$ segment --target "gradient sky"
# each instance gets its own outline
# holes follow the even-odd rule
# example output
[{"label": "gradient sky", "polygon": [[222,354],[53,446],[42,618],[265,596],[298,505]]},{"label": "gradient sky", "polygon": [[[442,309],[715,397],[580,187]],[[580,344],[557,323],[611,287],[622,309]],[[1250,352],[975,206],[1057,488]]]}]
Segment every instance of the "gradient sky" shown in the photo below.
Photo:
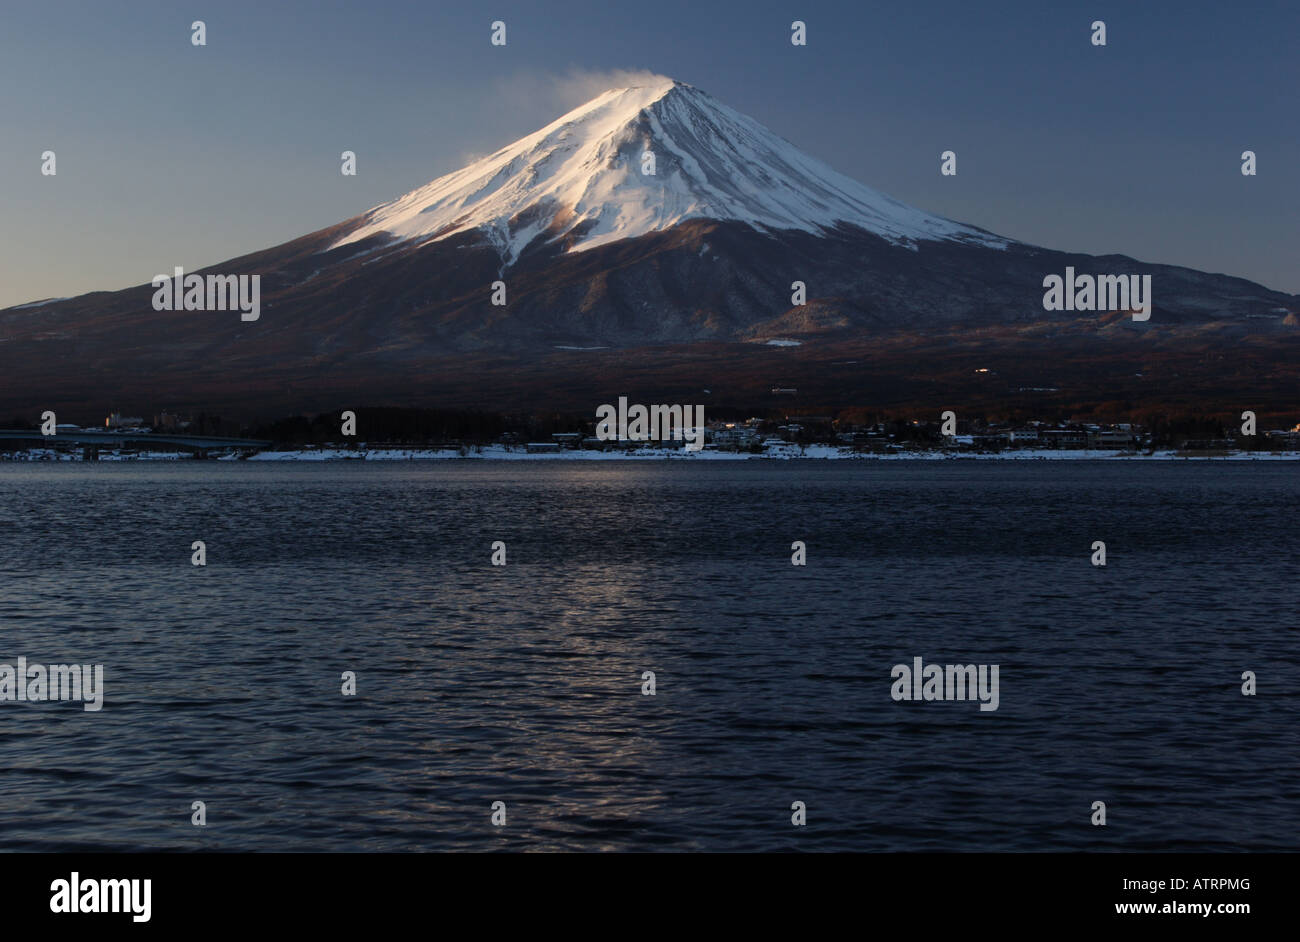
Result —
[{"label": "gradient sky", "polygon": [[[1300,105],[1300,2],[1249,2],[888,2],[634,2],[409,2],[304,0],[4,3],[0,10],[0,306],[139,284],[178,265],[197,268],[271,246],[351,217],[529,133],[614,83],[619,70],[650,70],[696,85],[854,178],[921,208],[1049,248],[1133,257],[1244,276],[1276,289],[1300,293]],[[809,46],[797,49],[788,42],[792,19],[808,23]],[[958,152],[958,176],[941,177],[938,157],[946,148]],[[1258,154],[1259,176],[1242,177],[1239,154],[1248,148]],[[1108,46],[1091,46],[1089,25],[1097,18],[1107,23]],[[489,45],[489,23],[507,21],[508,46]],[[358,153],[358,177],[339,174],[341,151]],[[190,22],[207,22],[208,46],[190,45]],[[58,176],[40,175],[40,153],[57,152]]]}]

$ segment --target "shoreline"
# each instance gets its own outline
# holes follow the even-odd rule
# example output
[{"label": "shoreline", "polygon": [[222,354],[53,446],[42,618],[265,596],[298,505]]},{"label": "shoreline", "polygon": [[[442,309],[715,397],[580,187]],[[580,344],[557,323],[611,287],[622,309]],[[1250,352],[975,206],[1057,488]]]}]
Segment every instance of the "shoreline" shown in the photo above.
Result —
[{"label": "shoreline", "polygon": [[[817,461],[1076,461],[1080,460],[1177,461],[1300,461],[1300,451],[1260,452],[1227,451],[1221,454],[1185,454],[1171,448],[1150,453],[1119,450],[1085,449],[1022,449],[1002,452],[908,451],[885,454],[861,452],[829,445],[809,445],[801,453],[792,448],[763,454],[707,450],[690,453],[680,449],[639,448],[622,451],[576,450],[534,454],[516,446],[487,445],[469,446],[465,454],[458,449],[389,448],[373,449],[318,448],[287,451],[268,450],[249,455],[215,455],[206,460],[263,462],[386,461],[498,460],[509,461]],[[0,463],[65,462],[120,462],[193,461],[195,456],[187,452],[103,453],[91,460],[76,452],[47,449],[31,449],[0,456]]]}]

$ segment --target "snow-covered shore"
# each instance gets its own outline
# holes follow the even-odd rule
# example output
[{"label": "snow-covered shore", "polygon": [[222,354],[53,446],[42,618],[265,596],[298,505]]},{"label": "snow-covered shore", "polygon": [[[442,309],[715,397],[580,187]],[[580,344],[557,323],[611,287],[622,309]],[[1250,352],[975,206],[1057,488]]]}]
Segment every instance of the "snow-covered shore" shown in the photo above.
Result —
[{"label": "snow-covered shore", "polygon": [[1149,454],[1115,450],[1075,450],[1027,449],[994,453],[962,453],[938,450],[875,454],[827,445],[808,445],[801,454],[797,448],[779,452],[759,454],[705,450],[697,452],[649,448],[620,451],[568,450],[550,453],[529,453],[522,449],[494,445],[470,449],[463,455],[457,450],[386,449],[363,452],[343,449],[323,449],[307,451],[261,452],[246,459],[252,461],[283,460],[357,460],[361,458],[372,461],[446,459],[557,461],[614,461],[637,460],[710,461],[762,460],[855,460],[878,461],[916,460],[947,461],[983,460],[1095,460],[1099,459],[1144,460],[1300,460],[1300,452],[1257,453],[1233,452],[1211,457],[1185,456],[1171,450],[1159,451]]}]

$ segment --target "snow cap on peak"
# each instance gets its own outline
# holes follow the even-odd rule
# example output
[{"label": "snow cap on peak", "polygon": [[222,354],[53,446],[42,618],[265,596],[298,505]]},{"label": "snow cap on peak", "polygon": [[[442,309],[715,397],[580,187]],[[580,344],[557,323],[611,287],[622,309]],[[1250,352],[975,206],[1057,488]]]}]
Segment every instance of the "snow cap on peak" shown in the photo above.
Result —
[{"label": "snow cap on peak", "polygon": [[369,212],[334,247],[385,233],[397,240],[435,240],[476,229],[499,250],[507,266],[532,242],[565,240],[566,251],[577,251],[669,228],[687,220],[701,218],[740,221],[762,231],[798,230],[822,234],[841,225],[856,226],[911,248],[920,240],[955,240],[1003,247],[1007,242],[987,232],[916,210],[834,171],[758,123],[694,87],[660,75],[640,84],[611,88],[539,130],[486,157]]}]

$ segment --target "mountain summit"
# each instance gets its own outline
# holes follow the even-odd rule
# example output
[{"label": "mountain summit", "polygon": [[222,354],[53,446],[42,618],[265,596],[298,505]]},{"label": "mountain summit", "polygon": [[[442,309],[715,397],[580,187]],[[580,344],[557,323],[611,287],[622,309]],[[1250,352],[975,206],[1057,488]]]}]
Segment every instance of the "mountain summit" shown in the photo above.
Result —
[{"label": "mountain summit", "polygon": [[399,240],[437,240],[471,229],[481,230],[510,264],[535,240],[560,243],[568,251],[580,251],[666,229],[692,219],[736,220],[767,232],[795,230],[821,235],[843,224],[859,227],[897,244],[912,246],[919,240],[953,240],[1002,248],[1007,242],[989,233],[917,210],[844,176],[803,152],[762,125],[690,85],[668,79],[653,84],[609,90],[534,133],[466,167],[366,213],[360,225],[332,245],[337,248],[382,233]]}]

